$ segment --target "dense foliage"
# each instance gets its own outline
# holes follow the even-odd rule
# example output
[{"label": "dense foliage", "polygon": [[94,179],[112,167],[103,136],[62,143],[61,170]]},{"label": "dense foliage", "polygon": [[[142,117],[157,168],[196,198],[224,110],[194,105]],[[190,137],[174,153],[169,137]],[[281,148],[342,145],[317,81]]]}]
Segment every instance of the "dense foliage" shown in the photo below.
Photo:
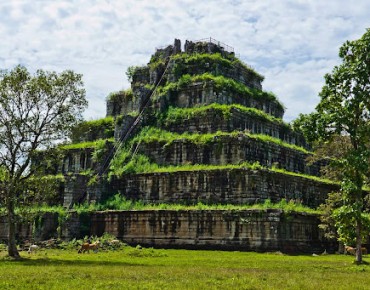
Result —
[{"label": "dense foliage", "polygon": [[[310,140],[320,143],[332,143],[339,139],[344,138],[348,141],[341,151],[341,155],[332,159],[331,166],[340,173],[341,181],[341,206],[333,210],[332,214],[340,239],[348,244],[353,243],[353,236],[355,236],[356,252],[356,260],[359,264],[362,260],[361,250],[362,236],[370,231],[370,220],[364,215],[363,188],[369,172],[370,145],[370,30],[369,28],[359,40],[345,42],[338,53],[343,63],[334,67],[333,72],[325,75],[325,84],[320,94],[321,99],[315,112],[305,116],[303,115],[295,122],[295,126],[302,130]],[[333,152],[328,151],[328,158]]]},{"label": "dense foliage", "polygon": [[87,104],[83,87],[82,76],[71,71],[65,71],[60,74],[39,70],[32,76],[24,66],[18,66],[10,71],[1,71],[0,76],[0,171],[2,171],[0,181],[0,190],[1,204],[5,204],[9,227],[9,241],[8,250],[10,256],[19,257],[18,251],[15,244],[15,230],[16,217],[14,211],[17,204],[24,200],[23,196],[28,193],[27,182],[39,172],[37,166],[31,166],[31,162],[40,150],[50,149],[60,142],[66,139],[71,130],[82,118],[82,113]]},{"label": "dense foliage", "polygon": [[113,138],[114,134],[114,118],[111,116],[101,119],[82,122],[73,128],[71,136],[72,143],[77,143],[85,141],[91,141],[99,139],[104,139]]}]

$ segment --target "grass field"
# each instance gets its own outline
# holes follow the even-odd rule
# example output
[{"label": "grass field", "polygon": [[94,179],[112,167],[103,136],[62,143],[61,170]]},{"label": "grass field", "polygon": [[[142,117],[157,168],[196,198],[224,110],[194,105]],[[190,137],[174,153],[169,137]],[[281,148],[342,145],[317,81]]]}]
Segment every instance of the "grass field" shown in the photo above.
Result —
[{"label": "grass field", "polygon": [[[341,255],[309,256],[290,256],[277,253],[267,253],[212,251],[138,249],[129,247],[125,247],[119,250],[85,254],[77,254],[77,250],[42,250],[32,255],[22,252],[23,261],[12,261],[6,258],[6,251],[0,251],[0,289],[317,289],[370,289],[370,265],[352,265],[353,257]],[[369,260],[365,255],[365,261]]]}]

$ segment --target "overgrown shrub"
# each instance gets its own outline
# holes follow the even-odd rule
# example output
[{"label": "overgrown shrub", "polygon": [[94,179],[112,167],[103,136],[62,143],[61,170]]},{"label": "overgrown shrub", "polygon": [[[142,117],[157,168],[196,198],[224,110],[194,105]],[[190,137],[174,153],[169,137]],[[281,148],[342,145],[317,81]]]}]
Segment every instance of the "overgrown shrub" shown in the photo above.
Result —
[{"label": "overgrown shrub", "polygon": [[86,121],[79,124],[74,128],[73,128],[71,137],[72,143],[78,143],[86,141],[93,141],[99,139],[106,139],[114,137],[114,118],[111,116],[96,120]]}]

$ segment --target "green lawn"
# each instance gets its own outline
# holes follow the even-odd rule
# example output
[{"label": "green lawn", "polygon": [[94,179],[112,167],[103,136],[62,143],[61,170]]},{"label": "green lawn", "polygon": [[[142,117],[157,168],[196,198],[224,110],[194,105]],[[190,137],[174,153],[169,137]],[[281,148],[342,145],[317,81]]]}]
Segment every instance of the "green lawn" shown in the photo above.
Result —
[{"label": "green lawn", "polygon": [[[32,255],[22,252],[22,256],[27,259],[20,261],[12,261],[5,257],[6,252],[0,252],[0,289],[317,289],[370,289],[370,265],[355,266],[352,262],[354,257],[340,255],[312,256],[291,256],[274,253],[265,254],[245,252],[207,251],[140,249],[126,247],[120,250],[86,254],[79,254],[74,250],[41,250],[37,253]],[[366,256],[365,261],[369,260]]]}]

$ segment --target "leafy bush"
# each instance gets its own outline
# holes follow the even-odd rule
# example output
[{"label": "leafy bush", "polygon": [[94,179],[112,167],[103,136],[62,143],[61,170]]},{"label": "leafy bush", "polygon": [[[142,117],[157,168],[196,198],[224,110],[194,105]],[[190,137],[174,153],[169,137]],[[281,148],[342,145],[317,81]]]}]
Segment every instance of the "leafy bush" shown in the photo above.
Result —
[{"label": "leafy bush", "polygon": [[[128,162],[126,158],[121,164],[122,160],[117,159],[112,162],[111,169],[113,174],[116,175],[120,176],[124,174],[136,173],[143,172],[152,172],[157,170],[158,169],[158,165],[154,163],[151,163],[148,157],[144,155],[140,154],[136,154],[135,156],[131,156],[131,158]],[[129,155],[128,154],[128,152],[122,151],[121,156]]]},{"label": "leafy bush", "polygon": [[126,73],[127,79],[130,82],[132,82],[134,74],[135,74],[138,69],[140,69],[140,67],[136,66],[129,66],[127,69]]},{"label": "leafy bush", "polygon": [[114,137],[114,118],[110,116],[108,117],[96,120],[86,121],[79,124],[74,128],[73,127],[71,138],[73,143],[83,142],[84,141],[92,141],[98,139],[106,139]]},{"label": "leafy bush", "polygon": [[143,203],[140,201],[136,201],[128,200],[123,196],[119,194],[117,194],[112,197],[106,201],[103,207],[107,210],[125,210],[140,209],[143,207]]},{"label": "leafy bush", "polygon": [[144,207],[144,205],[142,201],[138,201],[128,200],[123,196],[118,193],[113,196],[107,199],[105,202],[101,203],[91,203],[85,202],[81,204],[75,204],[72,209],[76,211],[79,214],[98,211],[111,210],[125,210],[140,209]]}]

